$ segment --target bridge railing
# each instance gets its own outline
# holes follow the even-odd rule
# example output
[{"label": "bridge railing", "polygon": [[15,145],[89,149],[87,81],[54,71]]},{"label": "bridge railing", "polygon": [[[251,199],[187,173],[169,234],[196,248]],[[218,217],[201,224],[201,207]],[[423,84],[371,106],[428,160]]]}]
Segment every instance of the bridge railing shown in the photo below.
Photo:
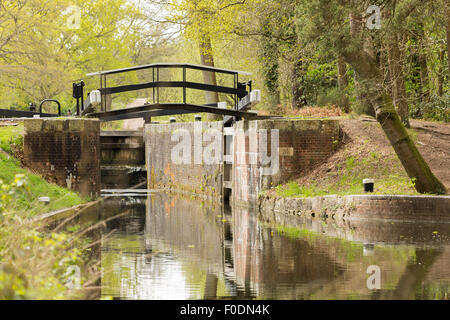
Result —
[{"label": "bridge railing", "polygon": [[[258,115],[251,113],[245,111],[260,101],[260,91],[252,92],[252,82],[241,83],[238,76],[243,75],[247,76],[251,73],[235,70],[223,69],[200,65],[168,63],[165,64],[152,64],[120,69],[91,73],[86,76],[90,77],[95,76],[100,76],[100,88],[90,93],[87,99],[82,105],[82,109],[79,114],[100,118],[107,121],[125,119],[129,119],[135,117],[169,115],[202,112],[207,112],[219,114],[226,116],[226,121],[230,121],[239,117],[253,117]],[[153,89],[152,100],[153,104],[146,104],[140,107],[111,111],[107,109],[107,96],[112,94],[135,91],[145,89]],[[221,107],[217,104],[201,105],[187,103],[187,89],[193,89],[205,91],[209,91],[232,95],[234,102],[234,106],[232,110]],[[187,81],[187,70],[199,70],[203,72],[212,72],[222,74],[233,75],[233,86],[224,86]],[[151,69],[151,81],[143,83],[107,87],[107,76],[142,70]],[[183,88],[182,102],[178,103],[166,104],[160,103],[160,88]],[[182,81],[161,81],[161,70],[165,69],[181,69],[182,75]],[[74,84],[74,98],[75,96],[75,88],[82,91],[84,86],[84,81],[79,84]],[[94,106],[100,104],[100,112],[94,112]]]}]

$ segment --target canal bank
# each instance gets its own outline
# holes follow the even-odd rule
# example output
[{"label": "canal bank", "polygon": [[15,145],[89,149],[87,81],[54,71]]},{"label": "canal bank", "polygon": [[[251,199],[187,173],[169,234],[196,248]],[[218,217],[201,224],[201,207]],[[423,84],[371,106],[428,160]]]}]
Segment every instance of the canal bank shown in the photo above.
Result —
[{"label": "canal bank", "polygon": [[269,213],[295,215],[334,221],[339,219],[344,220],[371,220],[400,221],[409,222],[413,221],[420,222],[450,223],[450,196],[420,196],[398,195],[359,195],[339,196],[335,195],[304,198],[293,198],[271,197],[262,195],[259,199],[259,203],[258,208],[261,213],[265,214]]}]

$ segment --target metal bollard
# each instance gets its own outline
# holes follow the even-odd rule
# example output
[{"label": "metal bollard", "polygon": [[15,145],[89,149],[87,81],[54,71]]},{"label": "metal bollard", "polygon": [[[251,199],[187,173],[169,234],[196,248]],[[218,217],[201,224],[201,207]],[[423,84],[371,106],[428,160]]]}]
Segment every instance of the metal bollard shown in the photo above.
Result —
[{"label": "metal bollard", "polygon": [[363,182],[364,187],[364,191],[367,193],[369,192],[373,193],[374,191],[374,180],[372,179],[364,179]]}]

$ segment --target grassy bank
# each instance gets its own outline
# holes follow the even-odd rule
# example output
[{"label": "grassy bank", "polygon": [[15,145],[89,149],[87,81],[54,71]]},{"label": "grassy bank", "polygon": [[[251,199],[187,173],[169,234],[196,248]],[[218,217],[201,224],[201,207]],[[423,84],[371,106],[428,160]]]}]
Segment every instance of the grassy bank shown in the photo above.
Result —
[{"label": "grassy bank", "polygon": [[[16,208],[20,210],[28,210],[36,214],[48,212],[74,206],[88,201],[76,193],[47,182],[41,177],[21,167],[19,161],[4,153],[0,152],[0,180],[7,184],[13,183],[17,175],[26,177],[26,187],[18,192],[15,198]],[[50,203],[44,207],[37,205],[35,201],[41,197],[50,197]]]},{"label": "grassy bank", "polygon": [[14,146],[17,146],[19,149],[23,144],[23,124],[20,124],[16,126],[10,126],[0,127],[0,148],[9,154],[13,153]]},{"label": "grassy bank", "polygon": [[[37,214],[74,206],[88,201],[76,193],[45,181],[41,176],[34,174],[29,170],[21,167],[20,161],[14,158],[14,155],[19,154],[23,144],[23,124],[17,126],[0,127],[0,180],[7,185],[13,183],[17,175],[26,177],[26,183],[25,188],[20,190],[15,196],[16,209],[21,210],[26,210],[32,213]],[[37,204],[37,200],[41,197],[50,197],[51,203],[45,206]]]},{"label": "grassy bank", "polygon": [[298,182],[294,181],[275,187],[275,194],[282,197],[309,197],[329,195],[347,195],[364,194],[362,182],[364,178],[373,178],[376,182],[374,194],[393,194],[414,195],[419,194],[414,188],[413,183],[406,174],[396,158],[392,156],[386,157],[379,153],[372,151],[365,157],[348,156],[343,162],[336,164],[336,171],[325,174],[320,181],[314,180]]},{"label": "grassy bank", "polygon": [[[414,182],[407,175],[399,159],[379,126],[377,122],[368,122],[361,120],[343,120],[339,122],[345,134],[340,149],[328,159],[311,170],[303,173],[284,184],[277,186],[268,192],[268,195],[284,197],[309,197],[329,195],[343,195],[364,194],[362,181],[369,178],[375,180],[375,194],[410,195],[420,194],[414,189]],[[417,133],[413,130],[409,130],[413,139],[417,140]]]}]

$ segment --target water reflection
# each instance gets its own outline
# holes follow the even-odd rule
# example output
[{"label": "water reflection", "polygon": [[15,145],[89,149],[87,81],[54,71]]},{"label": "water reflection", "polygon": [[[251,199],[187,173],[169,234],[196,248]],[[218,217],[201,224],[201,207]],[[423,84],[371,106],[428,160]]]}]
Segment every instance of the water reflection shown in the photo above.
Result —
[{"label": "water reflection", "polygon": [[[257,217],[256,213],[242,208],[229,209],[184,197],[176,197],[163,194],[155,194],[146,199],[123,199],[119,204],[107,202],[103,212],[112,215],[115,211],[130,210],[130,214],[118,220],[108,222],[105,233],[117,230],[102,242],[102,296],[125,299],[297,299],[447,299],[450,280],[450,247],[445,241],[431,243],[395,244],[390,240],[384,243],[370,232],[366,238],[359,241],[351,241],[326,235],[326,226],[319,230],[308,221],[281,221],[276,217]],[[369,290],[366,283],[369,276],[366,271],[371,264],[381,267],[381,290]],[[440,229],[441,240],[448,237],[447,229]],[[427,228],[418,228],[415,237],[423,238],[419,231],[429,232]],[[363,238],[355,226],[351,226],[358,237]],[[370,229],[365,223],[364,230]]]}]

